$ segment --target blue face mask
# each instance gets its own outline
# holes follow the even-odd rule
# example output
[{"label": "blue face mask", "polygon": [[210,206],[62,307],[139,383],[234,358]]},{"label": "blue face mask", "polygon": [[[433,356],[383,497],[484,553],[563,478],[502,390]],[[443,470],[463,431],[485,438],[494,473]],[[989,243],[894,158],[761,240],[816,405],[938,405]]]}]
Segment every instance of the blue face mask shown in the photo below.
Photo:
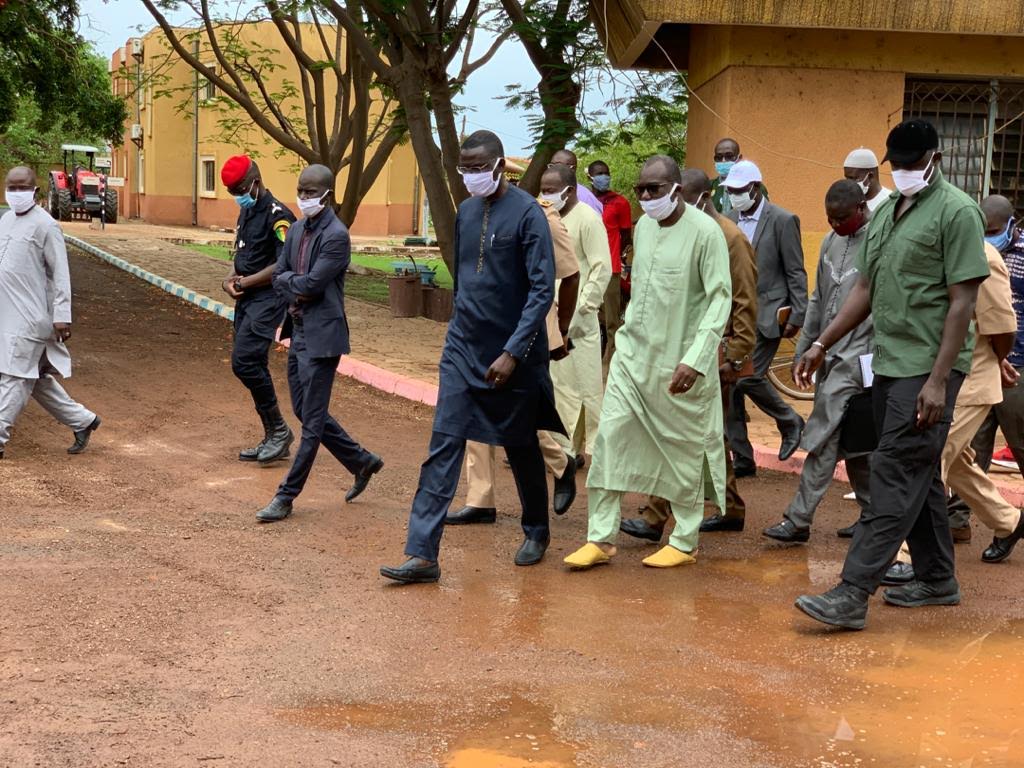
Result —
[{"label": "blue face mask", "polygon": [[611,177],[609,174],[599,174],[591,177],[591,181],[595,190],[599,192],[605,192],[610,189]]},{"label": "blue face mask", "polygon": [[734,165],[735,165],[735,161],[721,161],[715,163],[715,168],[720,178],[725,179]]},{"label": "blue face mask", "polygon": [[985,241],[995,247],[998,251],[1002,252],[1007,248],[1011,241],[1015,223],[1012,217],[1008,223],[1006,229],[1001,233],[997,235],[985,237]]},{"label": "blue face mask", "polygon": [[241,195],[233,195],[236,202],[242,209],[246,209],[250,208],[256,204],[256,199],[252,197],[252,189],[256,182],[255,179],[247,192]]}]

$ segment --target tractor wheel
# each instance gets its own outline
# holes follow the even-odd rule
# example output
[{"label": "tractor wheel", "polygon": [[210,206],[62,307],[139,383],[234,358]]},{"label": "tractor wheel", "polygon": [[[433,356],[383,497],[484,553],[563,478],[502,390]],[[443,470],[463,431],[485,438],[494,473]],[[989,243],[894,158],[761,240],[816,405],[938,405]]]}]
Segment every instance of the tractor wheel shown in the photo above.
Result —
[{"label": "tractor wheel", "polygon": [[71,199],[71,192],[67,189],[57,189],[57,214],[56,218],[61,221],[66,221],[70,220],[72,216]]},{"label": "tractor wheel", "polygon": [[118,194],[117,190],[108,188],[105,192],[104,201],[104,218],[106,223],[117,223],[118,213]]},{"label": "tractor wheel", "polygon": [[48,197],[48,211],[54,219],[59,219],[59,207],[58,190],[51,182],[51,186]]}]

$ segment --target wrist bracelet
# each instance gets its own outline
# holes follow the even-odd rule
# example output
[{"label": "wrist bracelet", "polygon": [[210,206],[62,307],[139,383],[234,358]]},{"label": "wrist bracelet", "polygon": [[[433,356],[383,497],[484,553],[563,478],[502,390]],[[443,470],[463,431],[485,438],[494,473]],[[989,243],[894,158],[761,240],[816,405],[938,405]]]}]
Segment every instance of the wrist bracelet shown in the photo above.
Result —
[{"label": "wrist bracelet", "polygon": [[828,349],[829,348],[826,348],[824,344],[817,340],[816,339],[813,343],[812,341],[812,346],[816,346],[820,348],[821,349],[823,353],[827,353]]}]

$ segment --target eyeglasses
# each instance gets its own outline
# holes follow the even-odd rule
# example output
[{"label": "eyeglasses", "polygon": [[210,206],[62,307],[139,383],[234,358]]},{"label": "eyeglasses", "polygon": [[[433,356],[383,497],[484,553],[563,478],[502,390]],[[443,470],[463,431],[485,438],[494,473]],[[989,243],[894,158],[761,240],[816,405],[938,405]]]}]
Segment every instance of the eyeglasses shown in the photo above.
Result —
[{"label": "eyeglasses", "polygon": [[456,170],[461,175],[480,173],[493,172],[497,166],[500,160],[500,158],[489,164],[486,163],[475,166],[457,166]]},{"label": "eyeglasses", "polygon": [[668,182],[663,182],[661,183],[639,184],[634,185],[633,189],[637,198],[640,198],[645,192],[653,197],[663,188],[668,185]]},{"label": "eyeglasses", "polygon": [[715,153],[713,157],[715,162],[725,162],[736,161],[738,156],[736,153],[730,152],[725,153]]},{"label": "eyeglasses", "polygon": [[577,166],[564,163],[551,162],[547,164],[546,168],[550,169],[562,166],[567,167],[575,171],[576,167]]}]

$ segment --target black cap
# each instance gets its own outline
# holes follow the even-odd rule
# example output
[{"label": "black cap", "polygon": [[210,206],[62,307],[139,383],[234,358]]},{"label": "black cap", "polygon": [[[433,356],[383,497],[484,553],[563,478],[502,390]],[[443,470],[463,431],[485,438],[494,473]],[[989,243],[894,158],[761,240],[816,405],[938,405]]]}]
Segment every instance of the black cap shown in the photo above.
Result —
[{"label": "black cap", "polygon": [[934,126],[925,120],[913,119],[901,123],[891,130],[886,141],[887,150],[883,162],[895,162],[902,165],[913,164],[920,160],[927,151],[939,149],[939,142],[937,132]]}]

